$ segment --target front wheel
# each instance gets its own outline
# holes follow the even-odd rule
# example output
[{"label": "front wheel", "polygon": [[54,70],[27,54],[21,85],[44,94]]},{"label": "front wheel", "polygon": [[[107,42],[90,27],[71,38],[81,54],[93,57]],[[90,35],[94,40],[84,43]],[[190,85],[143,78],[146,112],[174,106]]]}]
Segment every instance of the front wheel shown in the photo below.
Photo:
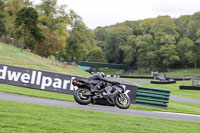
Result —
[{"label": "front wheel", "polygon": [[124,109],[128,109],[130,106],[130,101],[129,96],[128,98],[125,94],[119,93],[119,94],[115,99],[115,103],[118,108]]},{"label": "front wheel", "polygon": [[88,91],[89,91],[89,90],[82,88],[80,88],[76,90],[74,94],[74,98],[76,102],[82,105],[86,105],[90,103],[91,103],[92,100],[91,96],[87,96],[83,95]]}]

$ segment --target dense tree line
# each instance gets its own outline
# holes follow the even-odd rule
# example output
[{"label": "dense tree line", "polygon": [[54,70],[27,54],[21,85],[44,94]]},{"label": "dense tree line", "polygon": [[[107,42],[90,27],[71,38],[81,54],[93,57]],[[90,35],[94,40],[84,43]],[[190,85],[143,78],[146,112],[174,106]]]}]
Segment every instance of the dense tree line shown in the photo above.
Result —
[{"label": "dense tree line", "polygon": [[[0,0],[0,40],[10,43],[12,37],[14,40],[14,44],[22,49],[20,50],[28,49],[35,53],[40,55],[46,57],[58,54],[60,59],[72,61],[74,60],[78,61],[83,60],[95,61],[99,57],[98,61],[103,61],[103,53],[101,48],[96,46],[94,38],[92,31],[88,29],[82,20],[81,17],[72,10],[67,9],[67,5],[62,5],[58,6],[57,0],[41,0],[41,4],[35,5],[29,0]],[[100,56],[96,52],[101,54]]]},{"label": "dense tree line", "polygon": [[14,38],[14,44],[22,49],[20,50],[28,49],[35,53],[45,57],[54,56],[58,54],[60,59],[71,61],[92,61],[125,64],[144,71],[161,70],[166,70],[169,68],[175,68],[198,67],[200,64],[200,12],[190,15],[181,16],[181,17],[173,19],[168,16],[160,16],[156,18],[134,21],[128,21],[114,25],[105,27],[99,27],[94,30],[89,30],[82,20],[81,17],[72,10],[67,9],[66,5],[57,6],[57,0],[41,0],[41,4],[33,5],[31,1],[27,0],[0,0],[0,40],[11,43],[10,38]]},{"label": "dense tree line", "polygon": [[197,67],[200,63],[200,11],[192,15],[187,15],[174,19],[168,16],[161,16],[154,18],[136,21],[128,21],[114,25],[105,27],[99,27],[95,29],[94,34],[97,41],[97,45],[103,49],[106,58],[109,63],[115,63],[126,64],[137,68],[143,71],[162,70],[166,70],[169,68],[180,68]]}]

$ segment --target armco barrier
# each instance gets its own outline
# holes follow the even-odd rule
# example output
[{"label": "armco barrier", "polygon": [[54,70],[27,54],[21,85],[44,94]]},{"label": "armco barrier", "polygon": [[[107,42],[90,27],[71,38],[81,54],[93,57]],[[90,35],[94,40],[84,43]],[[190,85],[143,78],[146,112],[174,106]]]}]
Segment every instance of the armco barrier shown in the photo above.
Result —
[{"label": "armco barrier", "polygon": [[139,86],[136,93],[136,99],[135,103],[137,104],[149,106],[164,108],[167,108],[167,103],[169,102],[170,90],[154,88],[147,87],[143,87]]},{"label": "armco barrier", "polygon": [[89,62],[83,61],[79,63],[79,65],[91,67],[96,68],[106,68],[104,67],[115,69],[121,69],[128,70],[128,66],[120,64],[112,64],[108,63],[94,62]]}]

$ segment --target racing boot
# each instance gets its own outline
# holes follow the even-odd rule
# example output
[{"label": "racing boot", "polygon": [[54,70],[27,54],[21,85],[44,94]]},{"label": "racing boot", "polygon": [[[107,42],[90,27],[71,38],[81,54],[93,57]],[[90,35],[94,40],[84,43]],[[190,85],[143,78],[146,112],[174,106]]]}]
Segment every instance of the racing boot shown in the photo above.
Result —
[{"label": "racing boot", "polygon": [[99,97],[96,96],[91,97],[94,99],[92,100],[95,100]]}]

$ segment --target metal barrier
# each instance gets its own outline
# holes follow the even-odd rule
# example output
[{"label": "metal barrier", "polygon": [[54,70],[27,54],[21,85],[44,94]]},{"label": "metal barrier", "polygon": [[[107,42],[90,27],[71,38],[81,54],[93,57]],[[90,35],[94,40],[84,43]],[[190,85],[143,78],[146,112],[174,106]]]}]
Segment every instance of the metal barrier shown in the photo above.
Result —
[{"label": "metal barrier", "polygon": [[170,90],[164,89],[152,88],[148,87],[144,87],[138,86],[138,88],[136,94],[136,99],[135,103],[141,105],[151,106],[156,107],[163,108],[167,108],[167,104],[169,101],[170,94]]},{"label": "metal barrier", "polygon": [[91,67],[96,68],[106,68],[104,67],[115,69],[121,69],[128,70],[128,66],[120,64],[112,64],[108,63],[94,62],[89,62],[83,61],[79,63],[79,65]]}]

